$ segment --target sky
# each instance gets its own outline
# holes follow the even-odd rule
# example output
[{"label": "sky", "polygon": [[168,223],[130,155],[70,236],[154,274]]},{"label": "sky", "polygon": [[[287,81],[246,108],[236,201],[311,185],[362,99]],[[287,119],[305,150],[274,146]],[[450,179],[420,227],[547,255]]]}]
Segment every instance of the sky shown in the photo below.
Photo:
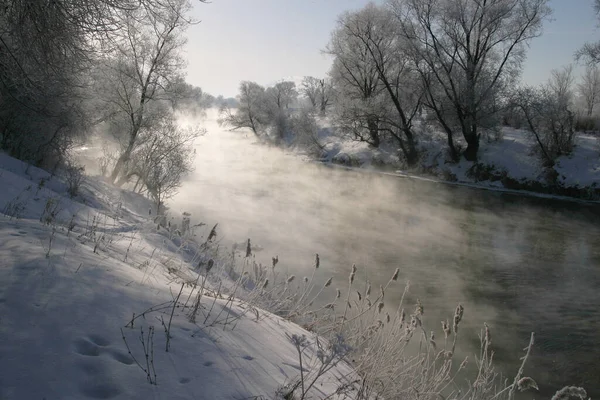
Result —
[{"label": "sky", "polygon": [[[331,65],[331,58],[322,53],[328,42],[339,15],[345,11],[358,9],[367,4],[370,0],[212,0],[206,4],[193,0],[192,16],[200,22],[187,30],[188,42],[185,50],[188,61],[187,74],[188,82],[214,95],[233,97],[237,94],[239,82],[243,80],[253,81],[266,85],[286,77],[297,76],[325,77]],[[594,0],[550,0],[549,4],[554,10],[552,20],[545,24],[543,35],[531,42],[521,80],[529,84],[539,84],[547,79],[551,70],[572,63],[574,52],[586,42],[600,39],[600,30],[592,5]]]}]

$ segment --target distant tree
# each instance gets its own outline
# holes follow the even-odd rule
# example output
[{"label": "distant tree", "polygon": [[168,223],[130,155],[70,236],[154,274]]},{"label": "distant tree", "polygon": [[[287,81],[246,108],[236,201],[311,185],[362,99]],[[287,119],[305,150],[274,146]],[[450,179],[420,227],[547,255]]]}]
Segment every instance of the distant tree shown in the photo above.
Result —
[{"label": "distant tree", "polygon": [[525,122],[525,127],[533,134],[540,154],[545,166],[552,167],[559,156],[569,154],[573,149],[575,137],[575,113],[573,109],[573,99],[572,86],[573,82],[572,65],[558,70],[553,70],[549,81],[538,88],[528,87],[519,89],[513,99],[513,103],[521,114]]},{"label": "distant tree", "polygon": [[277,82],[274,86],[270,87],[266,90],[266,95],[269,100],[273,103],[278,110],[282,110],[287,109],[296,101],[298,94],[295,83],[291,81],[280,81],[282,82]]},{"label": "distant tree", "polygon": [[206,109],[212,107],[215,103],[215,98],[211,95],[205,92],[200,88],[184,82],[181,82],[181,88],[178,90],[179,96],[174,96],[172,104],[174,108],[190,113],[194,115],[204,113]]},{"label": "distant tree", "polygon": [[[575,58],[578,60],[584,60],[592,64],[596,64],[600,63],[600,40],[595,42],[588,42],[580,49],[575,53]],[[597,16],[600,16],[600,0],[594,0],[594,10]]]},{"label": "distant tree", "polygon": [[328,107],[331,103],[333,92],[331,82],[325,79],[321,79],[309,76],[305,76],[302,82],[301,92],[309,101],[312,107],[323,115],[326,113]]},{"label": "distant tree", "polygon": [[499,111],[495,104],[499,95],[513,84],[524,61],[526,44],[533,38],[540,35],[543,21],[550,15],[548,0],[488,0],[484,1],[466,0],[389,0],[390,10],[396,22],[397,31],[405,41],[406,48],[411,52],[427,90],[426,105],[435,115],[447,135],[453,158],[458,159],[458,154],[453,144],[455,131],[459,129],[468,145],[463,155],[469,160],[476,160],[479,147],[480,127],[490,125],[489,119],[495,119]]},{"label": "distant tree", "polygon": [[585,105],[585,112],[588,117],[592,117],[596,106],[600,101],[600,69],[595,65],[588,65],[581,78],[581,82],[577,86],[579,94],[583,100]]},{"label": "distant tree", "polygon": [[303,77],[303,79],[300,91],[301,91],[302,95],[306,97],[309,101],[313,109],[317,109],[318,104],[319,100],[319,89],[320,91],[319,79],[309,76]]},{"label": "distant tree", "polygon": [[233,130],[248,128],[257,136],[261,135],[269,124],[269,119],[265,88],[255,82],[243,81],[240,85],[237,108],[233,109],[225,104],[220,111],[219,123],[229,127]]}]

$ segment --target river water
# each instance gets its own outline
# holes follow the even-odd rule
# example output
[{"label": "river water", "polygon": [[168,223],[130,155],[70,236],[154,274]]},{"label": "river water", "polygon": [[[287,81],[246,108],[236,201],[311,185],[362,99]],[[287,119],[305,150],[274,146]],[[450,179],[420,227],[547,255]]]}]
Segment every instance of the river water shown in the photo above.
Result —
[{"label": "river water", "polygon": [[[499,371],[512,376],[516,373],[531,331],[536,331],[536,342],[525,372],[537,381],[541,391],[535,398],[548,398],[563,385],[584,386],[592,398],[600,396],[600,206],[575,202],[502,193],[342,169],[306,161],[300,157],[256,143],[251,134],[223,131],[212,117],[204,122],[208,132],[196,142],[197,157],[196,168],[172,203],[173,208],[193,213],[194,222],[219,223],[219,234],[225,243],[238,243],[250,238],[256,247],[265,249],[256,253],[258,259],[268,265],[271,256],[279,255],[278,267],[300,276],[311,273],[315,252],[321,256],[320,278],[334,277],[334,286],[345,287],[352,264],[358,267],[357,279],[370,280],[375,287],[388,281],[395,268],[400,268],[400,280],[411,280],[411,302],[419,298],[425,307],[425,324],[442,338],[440,320],[450,318],[457,304],[461,302],[466,310],[458,346],[463,354],[477,355],[479,345],[478,332],[486,321],[492,330],[496,364]],[[386,301],[399,301],[400,286],[396,292],[386,293]]]}]

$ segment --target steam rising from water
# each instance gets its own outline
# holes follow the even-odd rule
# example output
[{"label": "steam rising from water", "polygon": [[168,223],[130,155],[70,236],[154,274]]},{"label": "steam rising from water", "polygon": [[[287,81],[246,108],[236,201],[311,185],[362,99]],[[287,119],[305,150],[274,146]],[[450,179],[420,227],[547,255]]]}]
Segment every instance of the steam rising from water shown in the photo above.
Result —
[{"label": "steam rising from water", "polygon": [[[600,392],[594,373],[598,366],[594,351],[600,324],[600,218],[597,208],[568,203],[500,194],[327,167],[258,143],[251,133],[225,131],[216,124],[216,112],[210,111],[204,123],[208,133],[196,142],[197,155],[196,170],[188,179],[171,205],[173,210],[192,212],[194,222],[219,223],[219,233],[226,243],[239,243],[251,238],[253,244],[266,249],[256,254],[259,261],[269,265],[271,256],[279,255],[278,268],[298,276],[309,275],[316,252],[321,256],[322,281],[333,275],[332,293],[338,287],[343,288],[353,262],[358,266],[357,281],[370,280],[375,286],[388,281],[396,267],[400,268],[400,281],[411,280],[412,302],[419,296],[425,306],[425,324],[439,331],[439,320],[450,318],[457,303],[465,304],[464,336],[458,346],[471,355],[478,350],[479,341],[476,335],[485,320],[494,331],[494,345],[503,371],[513,373],[531,331],[537,331],[537,346],[529,366],[546,385],[541,394],[549,394],[561,384],[583,384],[592,398]],[[400,286],[396,293],[387,291],[387,302],[398,301],[402,291]],[[555,363],[556,358],[564,361],[559,368]]]}]

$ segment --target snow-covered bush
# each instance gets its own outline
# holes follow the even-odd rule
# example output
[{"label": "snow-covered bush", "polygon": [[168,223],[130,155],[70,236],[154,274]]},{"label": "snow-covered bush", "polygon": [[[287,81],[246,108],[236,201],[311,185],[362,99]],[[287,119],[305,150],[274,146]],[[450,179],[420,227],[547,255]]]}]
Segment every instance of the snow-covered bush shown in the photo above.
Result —
[{"label": "snow-covered bush", "polygon": [[525,88],[520,90],[516,102],[525,122],[525,128],[534,136],[539,153],[546,166],[552,166],[557,157],[572,152],[575,136],[575,113],[565,104],[556,99],[547,88]]},{"label": "snow-covered bush", "polygon": [[65,169],[65,177],[67,185],[67,192],[71,198],[75,197],[78,193],[82,183],[84,179],[85,167],[83,166],[72,163],[68,163]]}]

